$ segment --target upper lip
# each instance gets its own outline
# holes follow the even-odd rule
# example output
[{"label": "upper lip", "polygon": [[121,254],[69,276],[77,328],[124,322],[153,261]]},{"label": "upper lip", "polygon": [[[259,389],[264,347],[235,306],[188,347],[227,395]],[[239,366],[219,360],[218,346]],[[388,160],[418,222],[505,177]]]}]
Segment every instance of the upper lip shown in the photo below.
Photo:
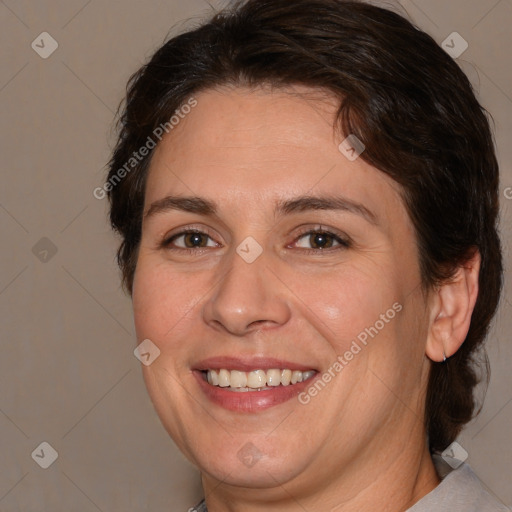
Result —
[{"label": "upper lip", "polygon": [[205,359],[194,365],[193,369],[201,371],[212,369],[226,369],[244,371],[276,369],[287,369],[301,371],[315,370],[311,365],[306,365],[281,359],[270,357],[244,357],[218,356]]}]

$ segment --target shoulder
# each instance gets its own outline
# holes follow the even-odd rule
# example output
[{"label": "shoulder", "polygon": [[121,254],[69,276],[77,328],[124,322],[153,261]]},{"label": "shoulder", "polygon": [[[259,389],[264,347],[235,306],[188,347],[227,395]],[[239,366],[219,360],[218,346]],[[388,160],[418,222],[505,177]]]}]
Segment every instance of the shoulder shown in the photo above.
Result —
[{"label": "shoulder", "polygon": [[443,511],[458,512],[512,512],[488,491],[485,488],[479,479],[467,464],[462,465],[448,473],[437,487],[413,506],[406,512],[429,512],[433,510],[441,512]]}]

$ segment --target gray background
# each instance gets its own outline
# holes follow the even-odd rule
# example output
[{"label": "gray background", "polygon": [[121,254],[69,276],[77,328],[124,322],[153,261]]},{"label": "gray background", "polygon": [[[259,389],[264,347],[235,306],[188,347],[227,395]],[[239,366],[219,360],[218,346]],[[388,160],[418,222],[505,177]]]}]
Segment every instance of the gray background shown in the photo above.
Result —
[{"label": "gray background", "polygon": [[[138,360],[133,356],[135,341],[130,301],[121,291],[114,258],[116,242],[106,222],[107,201],[93,198],[92,190],[104,182],[105,166],[113,142],[112,121],[127,80],[167,36],[195,23],[212,9],[206,1],[0,0],[1,63],[0,78],[2,188],[0,192],[1,265],[0,272],[1,350],[0,361],[0,511],[186,511],[201,495],[199,476],[176,449],[158,420],[144,388]],[[502,173],[502,232],[506,261],[510,262],[512,175],[512,70],[510,52],[512,45],[512,0],[402,0],[400,8],[440,43],[455,30],[469,42],[469,48],[457,60],[471,78],[483,104],[493,114]],[[505,296],[488,344],[493,373],[484,408],[459,439],[478,477],[505,503],[512,506],[512,450],[511,435],[512,405],[510,272],[506,274]],[[45,440],[60,454],[48,469],[42,469],[30,455]],[[30,46],[46,30],[60,45],[51,56],[43,60]],[[220,0],[209,4],[220,8]]]}]

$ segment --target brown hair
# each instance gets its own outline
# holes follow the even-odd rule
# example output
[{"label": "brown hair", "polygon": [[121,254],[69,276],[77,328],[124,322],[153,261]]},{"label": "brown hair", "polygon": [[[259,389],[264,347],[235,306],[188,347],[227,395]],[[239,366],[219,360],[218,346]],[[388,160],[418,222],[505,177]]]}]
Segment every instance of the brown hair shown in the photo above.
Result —
[{"label": "brown hair", "polygon": [[[110,181],[154,134],[194,93],[221,85],[248,86],[267,84],[275,87],[300,84],[327,90],[340,99],[337,124],[344,134],[354,134],[367,146],[362,158],[401,184],[404,201],[416,230],[424,289],[437,286],[453,274],[454,269],[466,262],[475,248],[481,252],[480,289],[469,331],[461,348],[445,363],[432,363],[427,395],[425,419],[431,451],[442,450],[454,440],[475,411],[474,389],[478,381],[479,364],[476,358],[498,304],[502,282],[501,246],[497,232],[498,212],[498,167],[488,120],[473,92],[469,80],[454,61],[427,35],[396,13],[361,2],[334,0],[250,0],[237,3],[196,28],[171,39],[129,81],[126,101],[120,119],[120,134],[110,164]],[[151,155],[150,150],[148,155],[136,161],[109,190],[111,225],[122,237],[118,258],[126,288],[131,292],[141,231],[146,176]]]}]

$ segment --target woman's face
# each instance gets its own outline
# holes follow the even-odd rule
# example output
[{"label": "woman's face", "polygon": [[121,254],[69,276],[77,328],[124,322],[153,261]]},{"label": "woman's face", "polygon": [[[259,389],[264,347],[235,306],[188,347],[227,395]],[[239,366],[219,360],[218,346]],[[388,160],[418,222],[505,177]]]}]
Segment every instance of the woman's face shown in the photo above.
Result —
[{"label": "woman's face", "polygon": [[202,469],[204,477],[233,485],[262,488],[286,484],[287,493],[325,484],[347,469],[375,460],[390,461],[423,435],[423,401],[429,370],[424,348],[429,316],[421,289],[416,238],[395,182],[349,150],[339,150],[341,139],[332,131],[336,102],[317,91],[300,88],[282,90],[225,88],[196,94],[197,105],[157,146],[150,166],[145,199],[145,214],[133,290],[134,311],[138,341],[149,339],[161,350],[158,358],[143,370],[147,387],[162,422],[183,453]]}]

